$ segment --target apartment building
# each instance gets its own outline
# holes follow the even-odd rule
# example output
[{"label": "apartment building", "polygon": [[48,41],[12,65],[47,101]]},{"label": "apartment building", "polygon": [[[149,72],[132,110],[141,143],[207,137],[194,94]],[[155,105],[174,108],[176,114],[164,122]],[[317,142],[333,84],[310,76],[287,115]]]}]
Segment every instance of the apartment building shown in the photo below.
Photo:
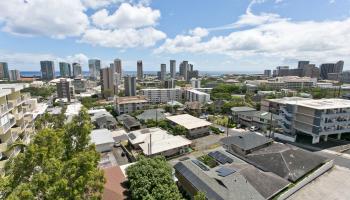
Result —
[{"label": "apartment building", "polygon": [[200,104],[205,104],[209,102],[210,100],[210,94],[205,93],[194,89],[189,89],[191,90],[186,90],[185,93],[185,97],[186,101],[192,102],[196,101],[202,103]]},{"label": "apartment building", "polygon": [[71,79],[67,79],[63,78],[58,82],[56,83],[57,95],[57,97],[63,99],[61,98],[66,98],[69,103],[74,97],[74,87],[72,83]]},{"label": "apartment building", "polygon": [[317,100],[309,99],[310,100],[296,101],[288,101],[281,105],[280,106],[280,124],[285,134],[290,135],[295,137],[301,134],[312,136],[312,143],[318,143],[322,140],[327,141],[329,135],[337,135],[337,139],[341,137],[341,134],[350,132],[350,100],[340,99],[321,99]]},{"label": "apartment building", "polygon": [[148,101],[147,101],[145,96],[130,96],[126,97],[120,97],[116,98],[115,107],[118,115],[130,113],[134,112],[138,110],[142,110],[144,107],[148,105]]},{"label": "apartment building", "polygon": [[172,101],[181,101],[185,98],[183,98],[184,93],[182,89],[180,88],[150,88],[148,89],[141,89],[141,94],[145,96],[149,102],[153,104],[160,103],[166,103]]},{"label": "apartment building", "polygon": [[36,106],[36,99],[30,99],[29,93],[22,93],[19,91],[26,86],[22,84],[0,84],[0,117],[1,115],[0,124],[0,174],[2,174],[6,162],[11,158],[15,156],[20,152],[20,148],[18,147],[9,150],[10,146],[17,141],[22,141],[26,144],[28,144],[30,140],[30,136],[34,134],[34,118],[38,115],[34,112],[33,112]]}]

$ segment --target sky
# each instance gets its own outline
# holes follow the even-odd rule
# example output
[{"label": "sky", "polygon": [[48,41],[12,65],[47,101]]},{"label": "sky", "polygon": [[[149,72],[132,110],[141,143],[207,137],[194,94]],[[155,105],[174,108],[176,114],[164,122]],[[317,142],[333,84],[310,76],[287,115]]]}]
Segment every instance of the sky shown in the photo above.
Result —
[{"label": "sky", "polygon": [[[124,71],[136,71],[136,60],[143,60],[144,71],[158,71],[161,63],[166,63],[169,71],[169,59],[177,59],[177,65],[184,59],[194,64],[194,68],[203,71],[259,72],[265,69],[272,69],[280,65],[288,65],[293,68],[297,66],[297,60],[308,60],[317,65],[327,62],[345,61],[345,70],[350,70],[350,20],[350,0],[211,0],[7,0],[0,2],[0,61],[9,62],[9,69],[18,69],[22,71],[40,71],[40,60],[47,60],[71,62],[81,62],[84,71],[88,70],[87,61],[94,58],[102,59],[103,67],[108,65],[116,58],[121,58]],[[58,70],[58,62],[55,69]]]}]

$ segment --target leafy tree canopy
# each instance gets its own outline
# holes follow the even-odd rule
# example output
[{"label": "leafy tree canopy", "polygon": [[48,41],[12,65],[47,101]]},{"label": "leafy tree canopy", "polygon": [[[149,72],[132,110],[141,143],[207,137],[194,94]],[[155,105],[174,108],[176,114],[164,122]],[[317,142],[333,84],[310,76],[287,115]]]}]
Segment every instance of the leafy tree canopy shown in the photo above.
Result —
[{"label": "leafy tree canopy", "polygon": [[163,199],[172,200],[177,200],[182,199],[181,195],[172,177],[172,168],[166,161],[163,157],[159,157],[151,158],[140,157],[139,161],[135,164],[128,167],[126,171],[130,185],[131,197],[136,200],[144,199],[165,200]]},{"label": "leafy tree canopy", "polygon": [[91,125],[89,116],[84,108],[78,116],[74,117],[73,121],[61,127],[52,126],[52,127],[43,126],[35,136],[33,140],[27,147],[25,151],[7,163],[5,169],[5,176],[0,178],[0,196],[5,199],[15,200],[24,199],[82,199],[100,199],[104,181],[103,172],[98,169],[97,165],[100,158],[93,145],[89,145],[89,134],[91,130]]}]

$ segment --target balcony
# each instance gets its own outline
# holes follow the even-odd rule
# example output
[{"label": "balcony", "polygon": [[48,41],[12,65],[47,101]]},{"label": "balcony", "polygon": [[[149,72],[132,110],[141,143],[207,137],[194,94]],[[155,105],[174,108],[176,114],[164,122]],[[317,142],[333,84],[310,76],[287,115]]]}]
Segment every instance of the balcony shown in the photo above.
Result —
[{"label": "balcony", "polygon": [[11,145],[18,139],[19,135],[17,131],[11,130],[11,136],[7,141],[7,145],[10,146]]},{"label": "balcony", "polygon": [[[1,143],[0,146],[0,155],[1,153],[1,152],[5,152],[6,151],[8,146],[7,143]],[[0,158],[1,160],[1,155]]]},{"label": "balcony", "polygon": [[30,99],[30,94],[28,93],[22,93],[21,96],[21,100],[22,102],[26,101]]},{"label": "balcony", "polygon": [[9,108],[7,104],[3,104],[1,105],[0,106],[0,114],[3,115],[9,111]]},{"label": "balcony", "polygon": [[24,117],[24,121],[25,125],[26,125],[33,121],[33,117],[30,113],[29,115],[25,115]]},{"label": "balcony", "polygon": [[11,118],[9,121],[2,126],[0,128],[0,134],[5,134],[11,127],[15,125],[16,121],[15,118]]}]

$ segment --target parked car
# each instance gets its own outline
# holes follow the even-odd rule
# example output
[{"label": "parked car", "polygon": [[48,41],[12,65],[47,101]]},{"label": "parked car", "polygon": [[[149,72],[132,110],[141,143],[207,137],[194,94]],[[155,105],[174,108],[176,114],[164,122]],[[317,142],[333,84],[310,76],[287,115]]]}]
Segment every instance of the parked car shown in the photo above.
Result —
[{"label": "parked car", "polygon": [[258,127],[255,126],[251,126],[249,130],[251,131],[255,131],[254,132],[258,130]]},{"label": "parked car", "polygon": [[222,133],[226,132],[225,131],[225,129],[223,128],[219,128],[219,131]]}]

